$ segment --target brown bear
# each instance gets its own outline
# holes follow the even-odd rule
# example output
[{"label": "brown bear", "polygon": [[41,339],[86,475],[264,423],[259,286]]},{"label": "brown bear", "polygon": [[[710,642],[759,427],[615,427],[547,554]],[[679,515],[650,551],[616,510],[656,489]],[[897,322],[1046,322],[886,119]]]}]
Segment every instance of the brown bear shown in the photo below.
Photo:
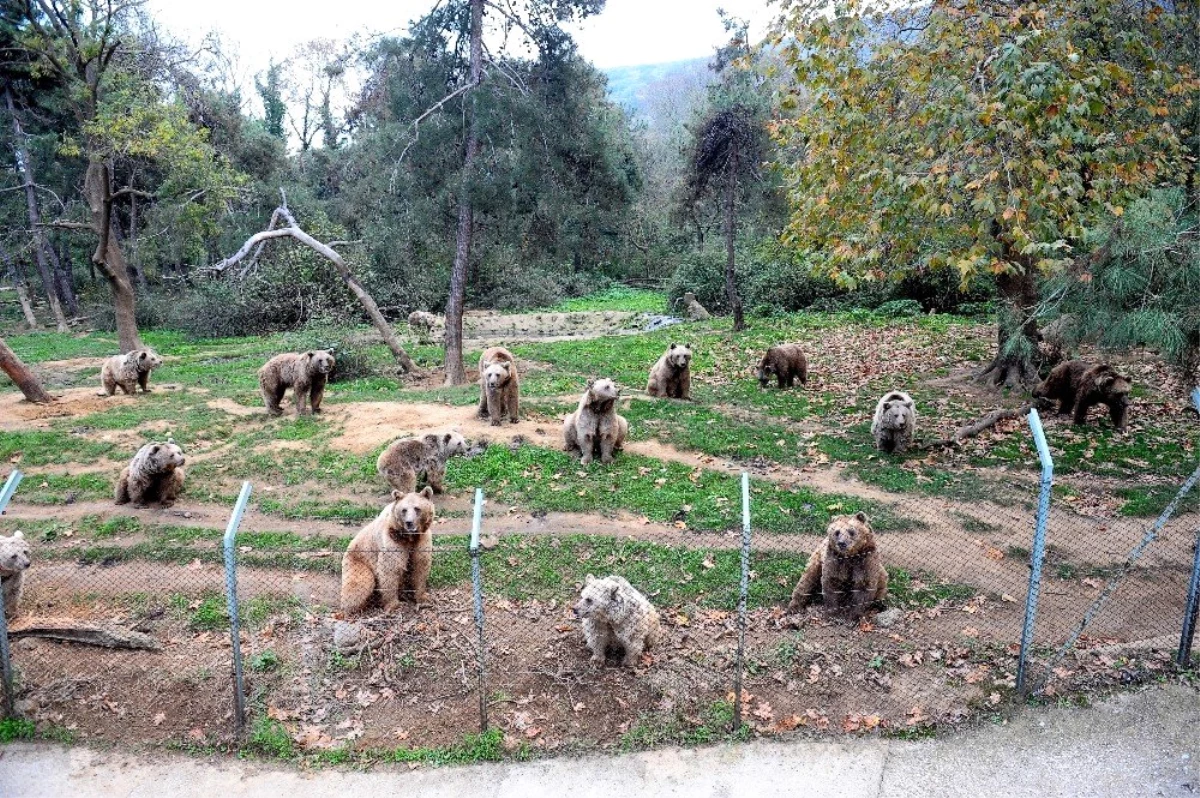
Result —
[{"label": "brown bear", "polygon": [[907,393],[900,391],[890,391],[878,401],[874,415],[871,430],[877,449],[886,452],[903,454],[912,443],[915,432],[916,419],[915,402]]},{"label": "brown bear", "polygon": [[180,447],[169,440],[165,443],[152,443],[144,445],[135,455],[128,466],[122,470],[115,487],[115,504],[123,504],[131,502],[136,506],[143,507],[152,502],[159,502],[163,508],[172,506],[183,487],[185,475],[184,470],[185,458]]},{"label": "brown bear", "polygon": [[383,508],[379,516],[357,533],[347,549],[342,562],[341,608],[348,616],[364,611],[377,589],[384,612],[391,612],[399,607],[402,590],[409,591],[417,604],[426,601],[428,578],[432,563],[432,534],[430,530],[434,518],[433,491],[428,486],[419,493],[401,494],[398,490],[392,493],[393,501]]},{"label": "brown bear", "polygon": [[597,666],[603,666],[608,648],[621,648],[624,652],[623,664],[626,668],[636,666],[643,652],[655,644],[660,636],[660,620],[657,612],[649,600],[622,577],[613,575],[599,579],[588,573],[580,598],[573,608],[574,614],[581,619],[586,645],[592,653],[591,662]]},{"label": "brown bear", "polygon": [[22,592],[24,573],[30,565],[29,546],[21,531],[17,529],[11,537],[0,536],[0,586],[3,596],[5,619],[12,619],[18,615]]},{"label": "brown bear", "polygon": [[646,390],[650,396],[690,400],[690,364],[693,352],[689,346],[672,343],[651,369]]},{"label": "brown bear", "polygon": [[1126,428],[1132,383],[1107,364],[1093,365],[1081,360],[1071,360],[1056,366],[1049,374],[1032,392],[1033,398],[1042,398],[1059,401],[1058,413],[1062,414],[1073,413],[1073,424],[1082,425],[1086,423],[1088,411],[1098,403],[1106,406],[1116,430],[1123,433]]},{"label": "brown bear", "polygon": [[697,299],[693,292],[686,292],[682,299],[688,318],[694,321],[702,321],[711,319],[711,315]]},{"label": "brown bear", "polygon": [[444,319],[430,312],[417,310],[410,313],[407,320],[410,328],[416,336],[419,343],[426,344],[436,342],[444,336]]},{"label": "brown bear", "polygon": [[499,426],[507,416],[513,424],[518,423],[519,409],[519,384],[518,371],[515,359],[509,351],[502,347],[491,347],[483,352],[479,360],[480,392],[478,414],[481,418],[490,419],[491,426]]},{"label": "brown bear", "polygon": [[619,399],[619,390],[612,379],[588,380],[586,390],[580,400],[577,410],[566,417],[563,428],[564,451],[581,454],[581,463],[587,466],[598,453],[602,463],[611,463],[614,452],[621,450],[628,431],[628,421],[616,413],[616,404]]},{"label": "brown bear", "polygon": [[112,356],[105,360],[101,370],[101,381],[105,395],[111,396],[115,394],[116,388],[120,387],[125,394],[133,394],[139,385],[143,392],[150,392],[148,385],[151,372],[163,363],[161,357],[151,349],[143,347],[122,355]]},{"label": "brown bear", "polygon": [[286,353],[275,356],[260,368],[258,375],[261,392],[269,415],[277,416],[282,414],[281,402],[288,387],[292,387],[298,415],[306,415],[310,412],[306,407],[306,402],[311,403],[311,413],[319,413],[327,381],[336,364],[335,358],[329,351],[316,350],[302,353]]},{"label": "brown bear", "polygon": [[757,376],[761,388],[766,388],[771,378],[776,377],[780,389],[793,387],[797,378],[801,384],[806,384],[808,371],[806,358],[799,344],[779,344],[769,348],[758,364]]},{"label": "brown bear", "polygon": [[886,596],[888,577],[876,547],[875,536],[865,513],[859,512],[853,515],[840,515],[832,518],[827,528],[826,537],[812,555],[792,594],[788,609],[788,613],[799,612],[812,603],[819,589],[822,594],[826,610],[831,613],[848,615],[852,619],[861,618],[874,603],[883,602]]},{"label": "brown bear", "polygon": [[467,453],[467,442],[461,434],[452,431],[441,433],[429,433],[422,436],[398,439],[388,446],[380,455],[377,461],[377,471],[392,487],[404,494],[415,491],[419,474],[424,473],[428,484],[436,494],[442,493],[447,460],[454,455],[463,455]]}]

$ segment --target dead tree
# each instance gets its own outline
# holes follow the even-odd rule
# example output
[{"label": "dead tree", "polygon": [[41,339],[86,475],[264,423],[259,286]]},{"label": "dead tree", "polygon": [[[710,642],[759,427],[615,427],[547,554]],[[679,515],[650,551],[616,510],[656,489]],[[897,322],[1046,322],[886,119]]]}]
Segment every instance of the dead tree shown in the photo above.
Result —
[{"label": "dead tree", "polygon": [[[330,261],[334,266],[344,282],[363,307],[375,328],[403,370],[415,376],[423,376],[424,372],[411,358],[401,345],[393,330],[381,313],[375,301],[353,274],[343,258],[333,247],[314,238],[301,228],[286,205],[286,197],[281,190],[282,200],[281,205],[275,209],[267,229],[251,236],[234,255],[210,267],[199,270],[220,275],[254,251],[251,263],[256,260],[266,242],[272,239],[289,237],[309,247]],[[276,226],[285,221],[286,226]],[[243,269],[243,276],[249,269]]]},{"label": "dead tree", "polygon": [[17,386],[28,402],[43,404],[51,402],[52,398],[47,394],[37,379],[9,347],[2,337],[0,340],[0,368]]}]

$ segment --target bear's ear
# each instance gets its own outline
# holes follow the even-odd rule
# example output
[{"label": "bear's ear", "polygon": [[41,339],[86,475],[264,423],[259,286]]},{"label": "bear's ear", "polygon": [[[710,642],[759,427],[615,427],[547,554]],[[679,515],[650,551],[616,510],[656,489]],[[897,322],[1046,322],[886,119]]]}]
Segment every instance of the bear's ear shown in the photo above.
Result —
[{"label": "bear's ear", "polygon": [[453,436],[452,433],[445,433],[443,437],[443,442],[448,445],[451,441]]},{"label": "bear's ear", "polygon": [[596,581],[596,578],[591,573],[587,573],[585,577],[585,584],[590,584]]},{"label": "bear's ear", "polygon": [[595,378],[589,378],[587,381],[586,386],[588,389],[592,388],[595,382]]},{"label": "bear's ear", "polygon": [[147,352],[143,350],[138,355],[138,359],[142,361],[146,360],[149,356]]},{"label": "bear's ear", "polygon": [[854,516],[859,522],[867,523],[868,519],[864,511],[859,511]]},{"label": "bear's ear", "polygon": [[434,495],[432,487],[427,485],[421,492],[420,495],[426,499],[431,501]]},{"label": "bear's ear", "polygon": [[304,357],[310,359],[311,359],[315,356],[315,352],[311,351],[309,351],[304,353]]},{"label": "bear's ear", "polygon": [[159,452],[162,446],[158,444],[154,444],[151,449],[150,452],[151,454],[155,454]]},{"label": "bear's ear", "polygon": [[892,402],[888,401],[883,403],[883,409],[886,410],[890,410],[892,405]]},{"label": "bear's ear", "polygon": [[669,349],[670,350],[672,351],[677,348],[677,345],[675,343],[671,343]]},{"label": "bear's ear", "polygon": [[610,596],[610,600],[615,601],[619,598],[620,588],[620,584],[613,584],[609,592]]},{"label": "bear's ear", "polygon": [[404,494],[398,490],[391,490],[391,496],[394,501],[397,501],[403,498]]}]

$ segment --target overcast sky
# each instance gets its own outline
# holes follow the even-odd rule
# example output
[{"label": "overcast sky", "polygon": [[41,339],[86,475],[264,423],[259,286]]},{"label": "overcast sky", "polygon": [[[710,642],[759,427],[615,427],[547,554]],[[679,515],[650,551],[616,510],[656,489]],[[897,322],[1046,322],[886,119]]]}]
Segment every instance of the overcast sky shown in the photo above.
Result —
[{"label": "overcast sky", "polygon": [[[430,8],[433,0],[338,0],[334,3],[305,0],[150,0],[149,7],[154,17],[175,34],[194,42],[213,29],[221,33],[223,40],[238,47],[242,69],[251,74],[261,71],[271,58],[285,58],[297,44],[321,37],[340,39],[357,32],[403,34],[409,22]],[[752,22],[752,35],[761,36],[772,14],[765,0],[609,0],[603,13],[584,22],[575,33],[582,54],[600,67],[659,63],[709,55],[726,37],[717,13],[719,7]]]}]

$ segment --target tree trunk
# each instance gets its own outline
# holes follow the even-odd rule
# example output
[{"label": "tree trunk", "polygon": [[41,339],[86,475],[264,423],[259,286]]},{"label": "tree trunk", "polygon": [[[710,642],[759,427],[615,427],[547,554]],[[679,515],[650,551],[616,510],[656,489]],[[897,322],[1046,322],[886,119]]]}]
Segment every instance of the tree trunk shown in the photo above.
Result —
[{"label": "tree trunk", "polygon": [[7,249],[0,243],[0,257],[10,275],[23,314],[27,324],[31,330],[37,329],[39,325],[31,304],[28,291],[26,287],[26,280],[23,270],[11,258]]},{"label": "tree trunk", "polygon": [[130,208],[129,229],[127,239],[129,243],[130,254],[129,265],[139,288],[144,292],[148,290],[147,280],[138,260],[137,239],[137,194],[132,194],[130,198]]},{"label": "tree trunk", "polygon": [[1037,381],[1039,377],[1036,363],[1038,327],[1034,312],[1039,299],[1036,275],[1033,264],[1022,258],[1022,272],[1014,274],[1003,274],[997,277],[997,287],[1004,303],[998,322],[998,350],[993,360],[979,375],[979,379],[994,386],[1017,387],[1028,387]]},{"label": "tree trunk", "polygon": [[67,314],[74,318],[79,315],[78,299],[74,289],[71,269],[69,263],[64,264],[64,260],[51,242],[47,241],[48,245],[46,249],[59,298]]},{"label": "tree trunk", "polygon": [[462,385],[468,382],[463,361],[463,317],[466,280],[473,233],[473,211],[470,187],[475,162],[479,149],[476,97],[482,74],[482,34],[483,0],[470,0],[471,13],[470,34],[470,81],[472,86],[468,109],[468,127],[458,200],[458,216],[455,255],[451,276],[449,296],[446,309],[445,348],[445,385]]},{"label": "tree trunk", "polygon": [[59,298],[55,280],[50,271],[47,258],[47,251],[49,247],[41,221],[35,186],[35,178],[31,161],[24,145],[24,134],[16,114],[11,92],[5,89],[5,104],[10,116],[13,130],[13,150],[18,172],[23,183],[30,228],[34,246],[35,260],[56,324],[58,332],[68,332],[68,327]]},{"label": "tree trunk", "polygon": [[729,166],[726,185],[724,230],[726,249],[725,287],[728,301],[732,310],[734,319],[733,332],[745,331],[745,325],[742,301],[736,285],[735,260],[737,178],[738,170],[738,154],[735,147]]},{"label": "tree trunk", "polygon": [[0,368],[17,386],[28,401],[35,403],[48,403],[52,401],[39,382],[24,364],[7,345],[3,338],[0,338]]},{"label": "tree trunk", "polygon": [[93,231],[99,239],[91,258],[92,262],[109,283],[113,300],[119,344],[121,352],[127,352],[142,346],[137,326],[135,309],[136,299],[124,258],[115,235],[112,231],[110,178],[108,166],[103,160],[91,160],[85,173],[84,193],[91,211]]}]

